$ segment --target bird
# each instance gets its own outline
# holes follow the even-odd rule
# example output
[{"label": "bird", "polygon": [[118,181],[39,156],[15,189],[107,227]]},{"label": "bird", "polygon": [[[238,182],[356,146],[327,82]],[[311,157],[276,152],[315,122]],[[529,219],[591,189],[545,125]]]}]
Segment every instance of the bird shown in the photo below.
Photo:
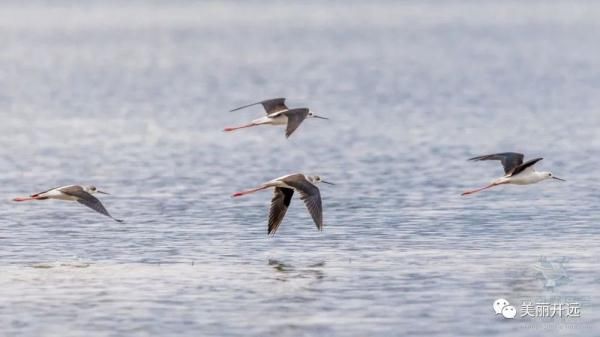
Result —
[{"label": "bird", "polygon": [[319,189],[316,184],[321,183],[336,185],[322,179],[318,176],[307,176],[300,173],[296,173],[277,178],[267,182],[256,188],[234,193],[232,197],[238,197],[269,188],[274,188],[274,192],[270,208],[268,224],[268,235],[275,234],[285,215],[295,191],[299,193],[319,231],[323,229],[322,208],[322,203]]},{"label": "bird", "polygon": [[520,153],[510,152],[505,152],[474,157],[469,159],[469,161],[500,160],[504,169],[505,175],[492,181],[489,185],[481,188],[464,192],[462,195],[468,195],[503,184],[527,185],[537,183],[544,180],[553,179],[561,181],[566,181],[555,176],[550,172],[542,171],[536,171],[533,166],[544,158],[535,158],[523,163],[524,155]]},{"label": "bird", "polygon": [[111,216],[99,200],[91,194],[97,193],[109,195],[109,193],[99,190],[94,186],[90,185],[86,186],[74,185],[68,185],[54,188],[39,193],[33,194],[28,197],[18,197],[13,199],[13,201],[18,202],[52,199],[75,201],[88,207],[99,213],[104,215],[118,222],[123,222],[123,220],[117,219]]},{"label": "bird", "polygon": [[275,98],[245,105],[229,111],[232,112],[255,105],[261,104],[265,110],[266,116],[254,120],[250,123],[242,126],[234,127],[228,127],[224,129],[225,132],[229,132],[240,129],[252,127],[260,125],[286,125],[286,138],[289,138],[291,134],[295,131],[306,118],[328,119],[328,118],[316,115],[307,108],[299,108],[289,109],[285,103],[285,98]]}]

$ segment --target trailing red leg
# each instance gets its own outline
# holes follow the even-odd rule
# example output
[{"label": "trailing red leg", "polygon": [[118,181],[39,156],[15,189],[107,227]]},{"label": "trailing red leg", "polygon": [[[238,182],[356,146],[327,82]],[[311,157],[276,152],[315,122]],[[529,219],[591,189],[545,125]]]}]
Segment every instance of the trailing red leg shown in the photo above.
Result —
[{"label": "trailing red leg", "polygon": [[233,197],[237,197],[252,193],[268,188],[270,186],[264,186],[259,188],[243,191],[234,193],[232,196]]},{"label": "trailing red leg", "polygon": [[477,189],[464,192],[460,195],[467,195],[476,193],[481,191],[487,189],[500,185],[495,183],[484,187]]},{"label": "trailing red leg", "polygon": [[223,129],[225,130],[223,131],[228,132],[240,129],[245,128],[251,127],[259,125],[260,124],[256,124],[252,123],[243,126],[235,127],[227,127]]},{"label": "trailing red leg", "polygon": [[13,201],[18,202],[28,201],[37,200],[43,200],[43,198],[35,197],[16,197],[18,198],[14,198]]}]

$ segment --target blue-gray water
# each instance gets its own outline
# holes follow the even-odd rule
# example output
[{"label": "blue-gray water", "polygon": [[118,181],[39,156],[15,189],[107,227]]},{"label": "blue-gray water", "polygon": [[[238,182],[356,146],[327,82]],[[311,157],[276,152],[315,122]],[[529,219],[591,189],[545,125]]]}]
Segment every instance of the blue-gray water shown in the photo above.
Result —
[{"label": "blue-gray water", "polygon": [[[12,2],[0,4],[0,247],[0,324],[3,336],[166,336],[170,335],[269,336],[485,336],[594,335],[600,330],[599,196],[600,104],[600,3],[589,1],[444,1],[292,3],[276,2],[179,3],[164,2],[25,4]],[[231,193],[292,172],[319,174],[337,186],[321,185],[326,229],[318,232],[297,196],[275,238],[266,236],[269,191],[232,200]],[[503,173],[497,162],[469,163],[466,157],[500,151],[523,151],[528,157],[543,156],[537,168],[550,170],[568,182],[547,181],[531,186],[504,186],[465,198],[461,191],[480,186]],[[262,98],[288,96],[291,106],[307,106],[332,120],[307,120],[288,141],[280,127],[260,127],[224,134],[221,128],[245,123],[262,115],[260,107],[229,113],[230,109]],[[101,197],[109,212],[127,221],[121,225],[76,204],[53,201],[15,204],[9,199],[69,183],[93,184],[113,194]],[[502,296],[519,308],[522,299],[552,296],[581,301],[581,317],[566,320],[517,317],[509,321],[493,314],[492,301]],[[532,266],[544,259],[563,262],[568,278],[549,288]]]}]

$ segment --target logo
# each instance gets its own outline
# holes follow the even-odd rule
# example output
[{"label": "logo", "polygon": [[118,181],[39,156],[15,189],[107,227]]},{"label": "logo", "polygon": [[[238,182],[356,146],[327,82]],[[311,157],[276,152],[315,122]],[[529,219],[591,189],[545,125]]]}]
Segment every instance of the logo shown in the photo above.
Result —
[{"label": "logo", "polygon": [[[556,297],[551,299],[547,298],[540,298],[537,302],[531,299],[523,300],[521,305],[519,318],[576,318],[581,317],[581,302],[575,298],[572,299]],[[496,315],[500,314],[506,319],[512,319],[517,317],[517,309],[511,305],[509,301],[503,298],[499,298],[494,301],[493,308]]]},{"label": "logo", "polygon": [[516,308],[511,305],[510,304],[508,300],[501,298],[498,299],[493,302],[493,308],[496,314],[496,315],[501,314],[506,319],[512,319],[516,317],[517,311],[516,313]]}]

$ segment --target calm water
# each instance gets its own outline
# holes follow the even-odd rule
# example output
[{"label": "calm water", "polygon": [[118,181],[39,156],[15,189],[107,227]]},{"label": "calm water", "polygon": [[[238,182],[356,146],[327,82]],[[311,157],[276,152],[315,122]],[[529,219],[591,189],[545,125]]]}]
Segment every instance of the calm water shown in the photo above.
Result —
[{"label": "calm water", "polygon": [[[0,4],[0,196],[0,324],[3,336],[201,336],[369,336],[489,336],[590,335],[600,331],[599,165],[600,137],[600,4],[586,1],[524,2],[489,1],[342,3],[229,2],[196,4],[183,2],[170,3],[43,4]],[[324,204],[325,231],[318,233],[300,200],[296,198],[275,238],[265,235],[270,192],[233,200],[231,193],[291,172],[318,174],[338,185],[321,187]],[[463,198],[462,190],[480,186],[503,172],[497,162],[467,163],[466,157],[498,151],[519,151],[546,158],[539,165],[569,182],[548,181],[528,187],[510,186]],[[293,107],[306,105],[332,120],[307,120],[288,141],[282,128],[264,127],[225,134],[222,127],[242,124],[263,114],[258,107],[228,114],[229,109],[261,98],[288,96]],[[120,225],[73,203],[49,202],[14,204],[9,199],[63,184],[92,183],[113,194],[101,197],[109,212],[127,221]],[[511,321],[494,315],[491,302],[502,296],[520,310],[522,299],[552,297],[581,303],[581,317],[565,319],[517,318]],[[557,265],[562,263],[566,276],[550,286],[533,266],[545,259]]]}]

